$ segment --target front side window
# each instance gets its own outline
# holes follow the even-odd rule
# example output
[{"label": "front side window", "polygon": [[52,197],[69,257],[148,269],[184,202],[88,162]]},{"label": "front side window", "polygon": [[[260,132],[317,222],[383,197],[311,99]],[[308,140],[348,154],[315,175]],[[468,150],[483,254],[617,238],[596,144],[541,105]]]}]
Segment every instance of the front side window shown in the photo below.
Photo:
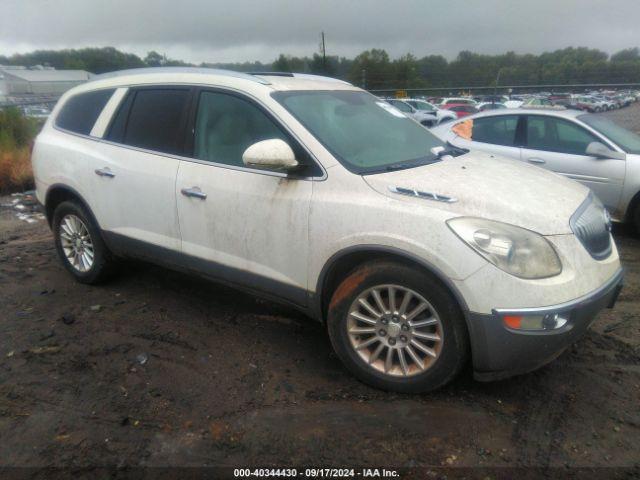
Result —
[{"label": "front side window", "polygon": [[433,147],[444,145],[441,141],[426,129],[400,112],[396,108],[366,92],[356,91],[280,91],[271,95],[303,124],[347,169],[359,174],[372,173],[401,168],[409,168],[438,161],[438,157],[430,151]]},{"label": "front side window", "polygon": [[73,96],[67,100],[58,114],[56,120],[56,125],[61,128],[78,134],[89,135],[96,121],[106,104],[114,93],[115,89],[104,89],[78,94]]},{"label": "front side window", "polygon": [[527,121],[527,145],[530,149],[547,151],[579,155],[585,155],[588,144],[599,140],[583,128],[577,125],[562,119],[548,116],[528,116]]},{"label": "front side window", "polygon": [[640,135],[637,134],[618,125],[607,118],[599,115],[587,114],[576,117],[580,120],[611,140],[628,153],[636,154],[640,154]]},{"label": "front side window", "polygon": [[170,154],[180,154],[183,150],[183,130],[189,95],[189,89],[156,88],[152,89],[142,89],[131,92],[121,107],[112,124],[107,139],[126,144],[132,146]]},{"label": "front side window", "polygon": [[514,146],[518,121],[518,116],[514,115],[500,115],[473,119],[472,124],[471,140],[484,143],[508,146]]},{"label": "front side window", "polygon": [[205,91],[200,94],[195,124],[193,157],[197,159],[234,166],[244,166],[242,155],[248,147],[257,142],[270,139],[280,139],[291,145],[285,134],[268,116],[256,106],[245,100],[233,95],[222,93]]}]

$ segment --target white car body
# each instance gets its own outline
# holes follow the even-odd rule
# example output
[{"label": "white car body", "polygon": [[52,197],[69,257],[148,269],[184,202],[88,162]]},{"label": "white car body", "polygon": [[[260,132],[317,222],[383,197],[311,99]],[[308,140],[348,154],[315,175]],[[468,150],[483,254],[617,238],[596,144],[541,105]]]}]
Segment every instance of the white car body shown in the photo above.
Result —
[{"label": "white car body", "polygon": [[508,108],[514,109],[515,108],[519,108],[523,105],[524,101],[520,100],[509,100],[503,103]]},{"label": "white car body", "polygon": [[444,97],[438,106],[442,107],[448,104],[463,104],[467,105],[476,106],[478,102],[473,99],[469,97]]},{"label": "white car body", "polygon": [[414,107],[403,99],[388,99],[385,101],[407,116],[413,119],[425,127],[430,128],[438,124],[439,122],[437,115],[433,113],[423,111]]},{"label": "white car body", "polygon": [[599,158],[583,153],[564,153],[530,148],[526,145],[501,145],[464,138],[457,134],[455,130],[457,123],[437,127],[432,130],[438,137],[459,147],[493,154],[541,167],[582,183],[596,194],[617,221],[635,222],[640,208],[640,155],[627,152],[612,140],[590,125],[581,120],[582,115],[588,115],[583,111],[560,109],[521,109],[516,112],[494,111],[469,116],[464,120],[472,120],[502,115],[531,116],[538,118],[551,118],[569,122],[584,130],[593,140],[601,143],[613,152],[622,155],[626,158]]},{"label": "white car body", "polygon": [[[50,223],[63,198],[81,204],[90,212],[107,246],[116,254],[138,256],[169,265],[177,265],[288,302],[323,322],[334,285],[329,280],[340,264],[384,257],[424,268],[449,290],[465,317],[475,372],[488,378],[531,370],[576,339],[596,313],[582,320],[581,306],[591,302],[609,301],[621,278],[617,248],[608,233],[609,249],[605,257],[595,260],[574,232],[569,220],[591,205],[588,188],[540,169],[475,151],[422,166],[383,173],[361,175],[353,173],[275,97],[276,93],[302,91],[363,92],[349,83],[307,75],[284,76],[254,75],[203,69],[151,69],[101,77],[68,91],[56,106],[37,139],[32,159],[38,200],[43,203]],[[318,173],[304,178],[248,166],[237,167],[129,146],[106,139],[106,133],[131,92],[141,92],[146,87],[212,89],[225,95],[240,96],[269,114],[316,163]],[[466,217],[479,217],[533,231],[551,245],[562,265],[561,272],[547,278],[525,279],[506,272],[477,253],[445,222]],[[58,126],[57,118],[67,102],[79,95],[106,89],[114,90],[87,134],[74,133]],[[503,311],[538,312],[557,317],[575,308],[578,314],[553,334],[521,334],[505,328],[500,319]],[[595,225],[604,229],[605,218],[596,216]]]},{"label": "white car body", "polygon": [[435,114],[438,124],[457,119],[457,115],[453,112],[446,109],[442,109],[437,107],[431,103],[421,99],[416,99],[406,98],[402,100],[409,104],[417,110],[431,115]]}]

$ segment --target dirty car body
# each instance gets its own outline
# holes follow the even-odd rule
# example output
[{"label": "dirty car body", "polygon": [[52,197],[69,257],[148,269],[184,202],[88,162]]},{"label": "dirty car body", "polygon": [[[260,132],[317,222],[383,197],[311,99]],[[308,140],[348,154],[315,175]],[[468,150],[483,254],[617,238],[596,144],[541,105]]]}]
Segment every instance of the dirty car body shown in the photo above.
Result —
[{"label": "dirty car body", "polygon": [[105,281],[116,257],[139,257],[174,268],[189,271],[289,303],[326,324],[332,344],[345,366],[361,380],[379,388],[408,392],[432,390],[450,381],[470,357],[477,377],[489,379],[530,371],[559,353],[585,330],[600,309],[613,304],[622,278],[617,250],[609,232],[604,209],[585,187],[542,170],[480,153],[450,148],[414,121],[385,102],[345,82],[307,75],[244,74],[206,69],[150,69],[100,77],[64,94],[38,138],[32,155],[38,198],[44,205],[64,267],[82,283]]}]

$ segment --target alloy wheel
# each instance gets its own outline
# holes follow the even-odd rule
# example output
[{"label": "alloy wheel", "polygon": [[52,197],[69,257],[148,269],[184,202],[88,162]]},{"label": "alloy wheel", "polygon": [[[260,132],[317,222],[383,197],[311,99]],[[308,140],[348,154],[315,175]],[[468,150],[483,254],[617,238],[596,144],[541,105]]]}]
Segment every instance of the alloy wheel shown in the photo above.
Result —
[{"label": "alloy wheel", "polygon": [[367,365],[381,373],[395,377],[408,377],[420,374],[432,367],[440,354],[444,340],[442,323],[436,310],[426,299],[414,290],[398,285],[380,285],[368,289],[361,293],[350,306],[346,324],[351,347]]},{"label": "alloy wheel", "polygon": [[78,271],[83,273],[89,271],[93,265],[95,252],[93,243],[89,232],[83,221],[77,215],[69,214],[63,217],[60,223],[59,233],[62,249],[66,258],[73,268]]}]

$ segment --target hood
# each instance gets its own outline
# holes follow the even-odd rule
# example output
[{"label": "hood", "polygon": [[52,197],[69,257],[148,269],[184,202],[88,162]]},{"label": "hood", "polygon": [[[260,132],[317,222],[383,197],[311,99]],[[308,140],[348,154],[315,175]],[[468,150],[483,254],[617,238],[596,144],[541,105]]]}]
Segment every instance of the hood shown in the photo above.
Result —
[{"label": "hood", "polygon": [[[450,211],[453,216],[469,216],[480,217],[511,224],[535,231],[544,235],[567,234],[572,233],[569,223],[570,218],[590,192],[587,188],[576,182],[537,167],[475,151],[455,158],[446,157],[440,162],[424,166],[392,172],[363,176],[364,180],[377,192],[398,200]],[[391,192],[395,187],[415,190],[448,197],[456,200],[450,203]]]}]

